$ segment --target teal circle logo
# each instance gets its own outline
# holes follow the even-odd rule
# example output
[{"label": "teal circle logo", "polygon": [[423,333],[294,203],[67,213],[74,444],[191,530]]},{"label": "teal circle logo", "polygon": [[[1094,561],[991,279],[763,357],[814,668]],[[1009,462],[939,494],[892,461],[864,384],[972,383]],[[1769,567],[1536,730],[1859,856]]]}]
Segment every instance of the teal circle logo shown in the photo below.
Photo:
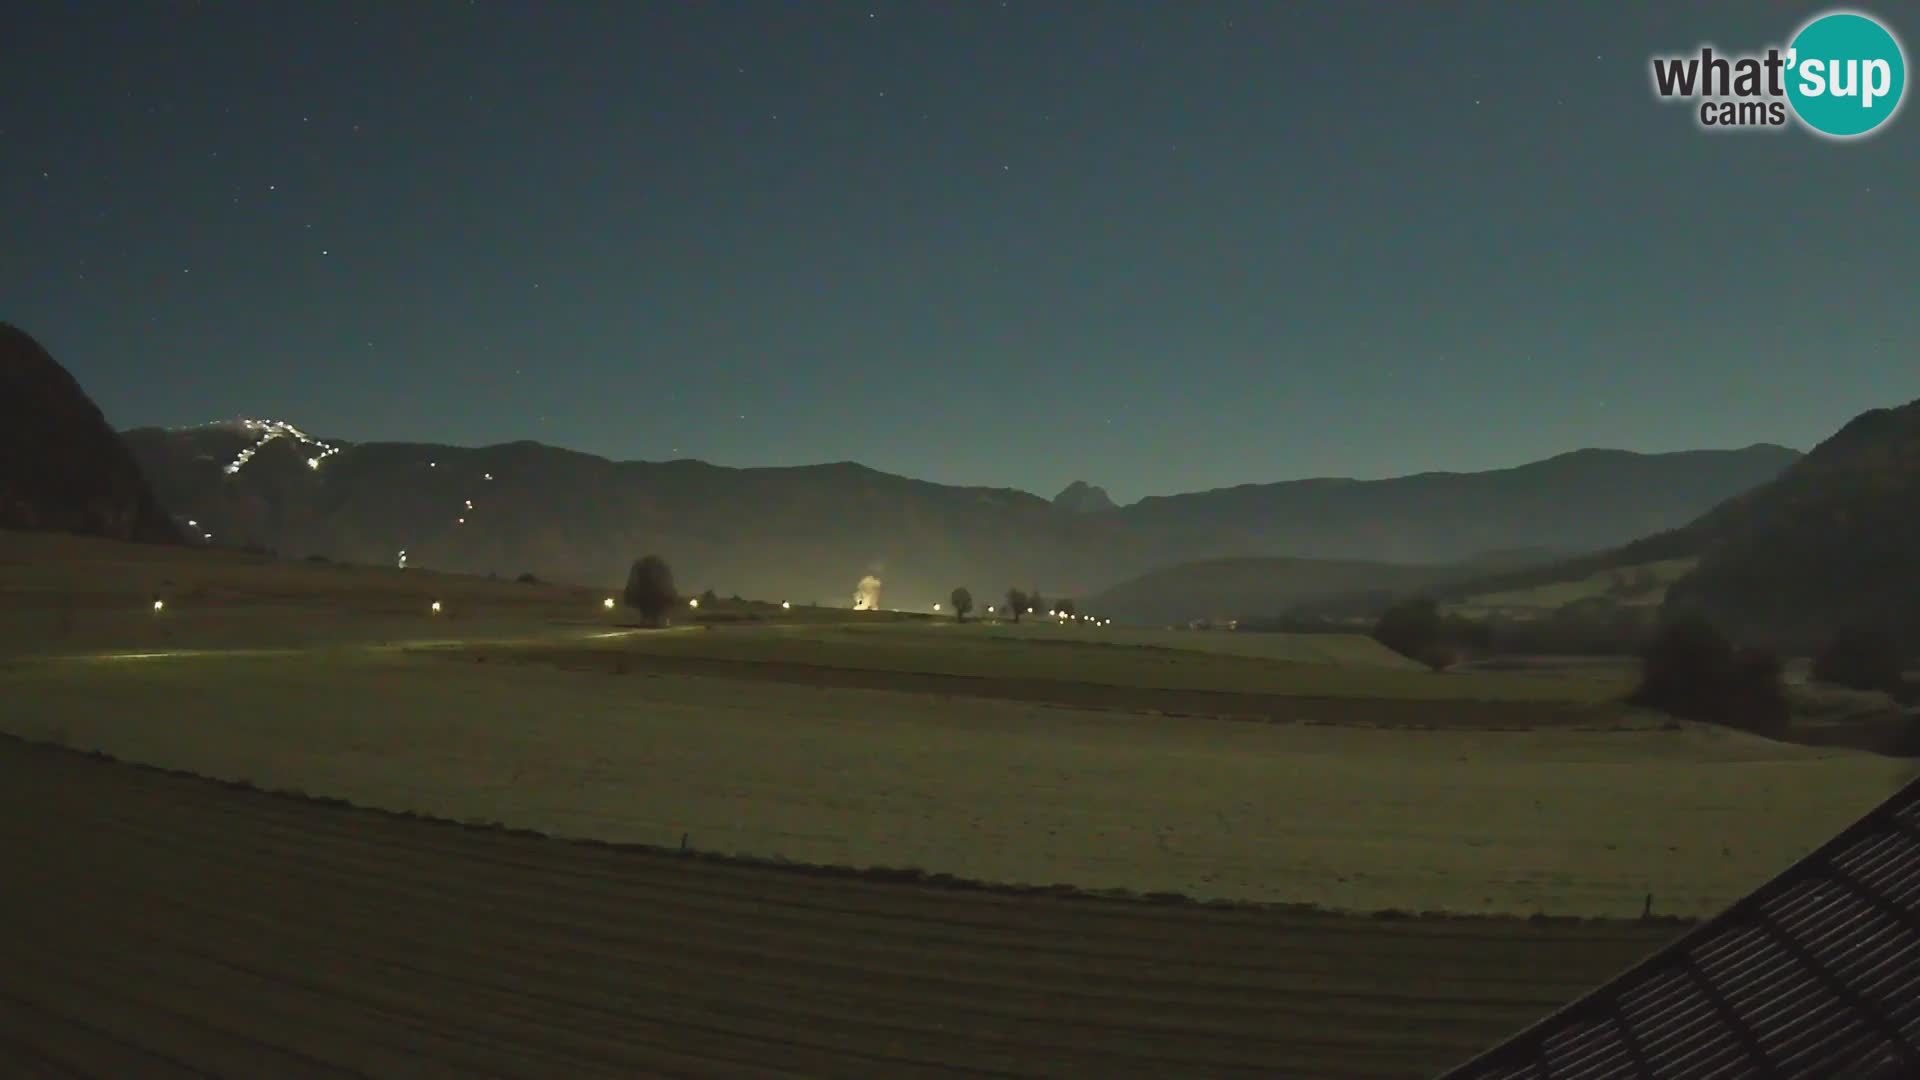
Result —
[{"label": "teal circle logo", "polygon": [[1853,12],[1834,12],[1817,17],[1805,25],[1790,42],[1786,91],[1789,102],[1800,121],[1815,132],[1835,139],[1863,136],[1881,127],[1899,110],[1905,86],[1905,57],[1899,42],[1887,28],[1873,18]]}]

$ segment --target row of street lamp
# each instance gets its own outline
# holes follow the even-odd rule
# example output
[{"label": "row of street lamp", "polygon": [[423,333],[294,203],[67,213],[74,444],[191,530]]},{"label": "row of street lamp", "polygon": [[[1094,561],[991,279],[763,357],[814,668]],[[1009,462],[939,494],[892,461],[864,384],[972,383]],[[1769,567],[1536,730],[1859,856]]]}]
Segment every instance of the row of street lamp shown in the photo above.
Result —
[{"label": "row of street lamp", "polygon": [[[1111,625],[1111,619],[1101,619],[1086,615],[1079,615],[1050,609],[1046,614],[1061,621],[1083,621],[1099,626]],[[435,615],[443,613],[443,603],[436,599],[429,603],[429,613]],[[615,597],[606,597],[602,602],[603,610],[614,611],[617,605]],[[157,597],[152,600],[152,612],[159,613],[165,610],[165,601]],[[689,609],[699,609],[699,599],[695,597],[688,600]],[[784,610],[790,610],[792,605],[790,601],[783,601],[780,606]],[[937,603],[933,605],[934,612],[941,612],[942,604]],[[995,607],[990,605],[985,609],[988,614],[995,613]],[[1033,614],[1035,609],[1027,608],[1027,614]]]}]

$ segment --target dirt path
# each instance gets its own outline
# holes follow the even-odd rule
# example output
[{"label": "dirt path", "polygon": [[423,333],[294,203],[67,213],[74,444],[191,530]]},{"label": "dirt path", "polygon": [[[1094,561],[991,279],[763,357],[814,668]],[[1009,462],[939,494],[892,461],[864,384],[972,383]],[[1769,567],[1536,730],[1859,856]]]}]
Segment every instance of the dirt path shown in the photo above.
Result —
[{"label": "dirt path", "polygon": [[0,1073],[10,1076],[918,1076],[1159,1075],[1418,1076],[1453,1063],[1627,965],[1675,931],[1667,926],[1468,920],[1400,921],[941,889],[634,852],[410,819],[266,794],[0,739],[0,849],[9,877],[1,896]]}]

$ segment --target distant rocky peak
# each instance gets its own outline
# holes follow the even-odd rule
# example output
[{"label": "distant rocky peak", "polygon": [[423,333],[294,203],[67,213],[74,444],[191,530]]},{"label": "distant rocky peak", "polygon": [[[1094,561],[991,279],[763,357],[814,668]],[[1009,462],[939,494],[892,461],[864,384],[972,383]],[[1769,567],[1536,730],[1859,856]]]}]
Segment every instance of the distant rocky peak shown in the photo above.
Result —
[{"label": "distant rocky peak", "polygon": [[1103,488],[1091,485],[1082,480],[1076,480],[1063,489],[1053,500],[1054,505],[1072,513],[1088,513],[1112,510],[1117,507]]}]

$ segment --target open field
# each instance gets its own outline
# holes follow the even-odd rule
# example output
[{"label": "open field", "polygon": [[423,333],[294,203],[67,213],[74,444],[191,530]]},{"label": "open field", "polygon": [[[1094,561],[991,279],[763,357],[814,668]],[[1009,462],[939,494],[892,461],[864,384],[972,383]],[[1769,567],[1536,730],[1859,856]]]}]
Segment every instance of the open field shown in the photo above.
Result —
[{"label": "open field", "polygon": [[1662,913],[1705,915],[1741,894],[1886,795],[1906,765],[1864,753],[1790,746],[1708,728],[1523,732],[1419,731],[1164,717],[925,693],[451,659],[459,653],[437,648],[20,661],[0,669],[5,731],[146,763],[348,799],[363,805],[520,826],[554,834],[666,845],[814,863],[919,868],[986,880],[1313,904],[1356,910],[1399,908],[1518,914],[1636,915],[1648,891]]},{"label": "open field", "polygon": [[[619,648],[658,656],[758,664],[780,663],[819,668],[847,668],[984,679],[1052,680],[1114,687],[1227,692],[1236,694],[1422,701],[1572,703],[1589,705],[1620,696],[1630,684],[1615,671],[1580,678],[1530,673],[1436,673],[1382,658],[1387,649],[1359,636],[1147,631],[1144,644],[1119,634],[1106,641],[1052,636],[1043,629],[1016,634],[994,625],[908,624],[869,627],[856,624],[811,627],[801,634],[774,627],[732,629],[703,634],[660,635],[621,641]],[[1225,651],[1212,641],[1223,638],[1248,650],[1245,654]]]},{"label": "open field", "polygon": [[7,982],[0,992],[0,1062],[9,1076],[874,1076],[1178,1076],[1419,1077],[1453,1064],[1638,959],[1676,932],[1672,925],[1463,920],[1393,920],[954,890],[615,850],[320,805],[0,740],[0,832],[11,876],[0,897]]},{"label": "open field", "polygon": [[[82,542],[24,557],[15,533],[0,546],[0,733],[72,749],[0,741],[0,843],[17,887],[0,891],[10,982],[0,1003],[0,1058],[54,1074],[411,1075],[1418,1075],[1448,1065],[1626,965],[1676,929],[1623,916],[1705,916],[1748,891],[1881,800],[1914,766],[1857,751],[1786,745],[1718,729],[1654,723],[1604,702],[1624,676],[1612,668],[1431,674],[1399,665],[1366,639],[951,623],[906,615],[753,609],[762,621],[654,631],[622,628],[594,591]],[[367,810],[266,795],[135,765],[347,801]],[[589,844],[380,815],[378,810],[523,829]],[[1042,889],[1027,893],[931,886],[926,876]],[[1087,892],[1201,898],[1238,907],[1088,897]],[[818,867],[911,869],[878,881]],[[607,843],[687,850],[694,858],[613,850]],[[1375,918],[1380,911],[1450,913],[1447,918]]]},{"label": "open field", "polygon": [[[966,644],[965,629],[947,637],[946,663],[921,645],[890,656],[883,650],[852,650],[850,641],[810,633],[786,653],[808,659],[783,659],[779,647],[743,635],[673,634],[674,640],[627,635],[566,641],[496,641],[438,648],[432,654],[453,662],[506,663],[610,674],[693,675],[752,683],[773,683],[980,698],[1166,716],[1429,730],[1536,731],[1546,729],[1625,730],[1659,725],[1659,719],[1603,703],[1515,699],[1479,700],[1463,697],[1368,696],[1366,673],[1328,666],[1261,666],[1270,690],[1210,689],[1203,677],[1222,666],[1188,654],[1155,650],[1123,667],[1124,657],[1103,649],[1072,649],[1023,667],[994,660],[1020,658],[1020,653],[956,664]],[[1425,685],[1399,681],[1400,672],[1386,668],[1382,684],[1419,692]],[[1588,678],[1567,688],[1569,699],[1604,684]],[[924,654],[943,671],[913,670],[913,663]],[[1511,684],[1477,675],[1478,685],[1506,690]],[[1455,677],[1446,686],[1474,685]]]}]

